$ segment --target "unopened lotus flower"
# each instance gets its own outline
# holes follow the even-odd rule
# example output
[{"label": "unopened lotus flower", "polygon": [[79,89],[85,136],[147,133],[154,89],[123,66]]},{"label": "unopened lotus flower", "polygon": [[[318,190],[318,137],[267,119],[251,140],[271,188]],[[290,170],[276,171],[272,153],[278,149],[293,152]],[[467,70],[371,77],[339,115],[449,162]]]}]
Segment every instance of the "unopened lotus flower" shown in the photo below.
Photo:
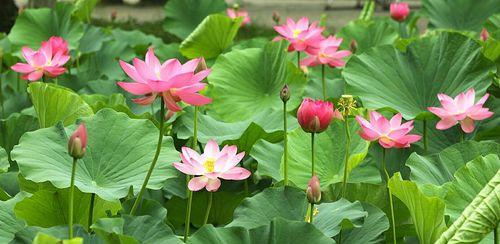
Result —
[{"label": "unopened lotus flower", "polygon": [[313,203],[315,204],[320,202],[321,198],[321,189],[319,179],[315,174],[310,180],[308,183],[306,191],[306,195],[309,202],[309,203]]},{"label": "unopened lotus flower", "polygon": [[241,26],[246,25],[247,25],[251,23],[251,20],[247,11],[242,9],[239,9],[229,8],[226,10],[228,17],[230,17],[232,19],[237,19],[235,18],[242,17],[243,19]]},{"label": "unopened lotus flower", "polygon": [[[22,48],[22,54],[27,63],[17,63],[11,67],[12,70],[24,74],[20,77],[25,80],[34,81],[40,80],[45,75],[53,78],[63,74],[66,70],[64,64],[71,58],[67,53],[67,43],[61,39],[52,37],[48,42],[42,42],[40,49],[35,51],[26,46]],[[63,44],[66,43],[66,46]]]},{"label": "unopened lotus flower", "polygon": [[362,130],[358,132],[362,138],[368,141],[378,141],[381,146],[385,148],[390,148],[394,147],[399,148],[406,148],[411,146],[409,145],[421,139],[420,135],[407,134],[413,129],[413,122],[412,120],[402,124],[402,115],[399,113],[393,116],[390,121],[376,111],[370,111],[370,121],[365,120],[362,116],[356,116],[356,119]]},{"label": "unopened lotus flower", "polygon": [[85,126],[82,122],[71,136],[68,142],[68,152],[73,158],[80,159],[85,155],[87,144],[87,131]]},{"label": "unopened lotus flower", "polygon": [[309,98],[305,98],[302,102],[297,112],[297,118],[299,123],[303,130],[309,133],[319,133],[325,131],[328,127],[331,121],[334,116],[334,112],[333,105],[331,102],[319,100],[313,100]]},{"label": "unopened lotus flower", "polygon": [[475,90],[471,88],[466,92],[461,93],[453,99],[447,95],[442,93],[437,95],[442,107],[430,107],[427,109],[442,119],[436,124],[436,128],[440,130],[445,130],[459,123],[463,131],[467,133],[472,133],[475,127],[474,122],[475,121],[483,120],[492,116],[494,113],[487,108],[483,107],[490,94],[485,94],[478,102],[474,103],[475,99]]},{"label": "unopened lotus flower", "polygon": [[482,41],[486,41],[489,37],[489,34],[486,28],[483,28],[480,34],[480,38]]},{"label": "unopened lotus flower", "polygon": [[237,154],[237,147],[233,145],[231,146],[224,146],[222,150],[219,150],[218,144],[213,140],[209,140],[205,146],[204,153],[200,155],[195,151],[187,147],[183,147],[180,155],[182,163],[177,162],[172,165],[184,174],[197,176],[189,180],[188,187],[191,191],[198,191],[204,188],[208,191],[213,192],[217,191],[221,184],[220,179],[231,180],[242,180],[248,178],[251,173],[247,169],[237,166],[246,153],[242,152]]},{"label": "unopened lotus flower", "polygon": [[404,21],[410,12],[409,4],[405,2],[396,2],[390,4],[390,14],[392,19],[396,21],[400,22]]},{"label": "unopened lotus flower", "polygon": [[161,64],[155,55],[153,48],[149,48],[146,55],[145,61],[135,58],[132,65],[120,60],[120,65],[127,75],[136,82],[118,82],[118,85],[128,92],[134,95],[138,95],[143,96],[133,100],[136,104],[145,105],[153,103],[157,96],[161,96],[169,111],[176,112],[182,110],[178,103],[182,101],[188,104],[198,106],[204,105],[210,103],[211,99],[201,95],[198,92],[204,89],[207,84],[200,82],[212,72],[209,68],[195,73],[195,71],[202,58],[194,59],[182,64],[176,59],[170,59]]},{"label": "unopened lotus flower", "polygon": [[343,40],[342,38],[337,39],[333,36],[331,36],[319,42],[319,48],[311,50],[308,57],[302,60],[301,60],[300,64],[306,66],[328,65],[331,67],[341,67],[345,65],[343,58],[348,56],[352,53],[350,51],[346,50],[339,51],[338,49]]},{"label": "unopened lotus flower", "polygon": [[282,36],[274,38],[275,41],[283,39],[289,40],[290,44],[288,51],[303,51],[310,52],[314,49],[318,47],[320,41],[324,38],[322,35],[323,27],[318,27],[318,22],[314,22],[310,25],[307,17],[303,17],[296,23],[290,18],[286,19],[287,23],[279,26],[275,26],[274,29]]}]

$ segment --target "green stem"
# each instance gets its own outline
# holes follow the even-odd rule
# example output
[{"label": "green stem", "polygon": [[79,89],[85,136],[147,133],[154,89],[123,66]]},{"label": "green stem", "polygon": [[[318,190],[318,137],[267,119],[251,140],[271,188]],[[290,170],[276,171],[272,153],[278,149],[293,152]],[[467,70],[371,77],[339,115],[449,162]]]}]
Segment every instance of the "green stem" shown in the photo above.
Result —
[{"label": "green stem", "polygon": [[53,80],[55,85],[58,85],[58,78],[56,78],[58,77],[54,78],[54,80]]},{"label": "green stem", "polygon": [[187,209],[185,217],[185,226],[184,239],[183,237],[184,242],[187,242],[188,236],[189,236],[190,222],[191,208],[192,204],[193,192],[191,191],[189,191],[188,196]]},{"label": "green stem", "polygon": [[460,133],[460,142],[464,142],[465,140],[465,133],[461,128],[459,124],[458,126]]},{"label": "green stem", "polygon": [[69,202],[68,213],[69,234],[69,238],[67,239],[72,239],[73,237],[73,215],[74,195],[74,184],[76,169],[77,158],[73,158],[72,171],[71,175],[70,188]]},{"label": "green stem", "polygon": [[283,119],[284,139],[284,184],[287,185],[288,185],[288,151],[287,132],[287,109],[286,102],[283,102]]},{"label": "green stem", "polygon": [[93,222],[94,205],[95,201],[95,193],[92,193],[91,195],[89,211],[88,220],[88,229],[90,233],[90,228]]},{"label": "green stem", "polygon": [[323,100],[326,100],[327,99],[326,90],[326,85],[325,70],[325,66],[323,63],[322,68],[322,88],[323,96]]},{"label": "green stem", "polygon": [[315,133],[311,133],[311,177],[315,175],[315,146],[314,139]]},{"label": "green stem", "polygon": [[[190,230],[190,221],[192,204],[193,192],[188,189],[189,180],[191,179],[191,176],[186,176],[186,187],[188,190],[188,194],[187,209],[185,217],[185,226],[184,239],[183,237],[184,242],[187,242]],[[193,133],[192,150],[196,150],[198,142],[197,140],[198,118],[198,108],[199,107],[195,106],[193,126]]]},{"label": "green stem", "polygon": [[424,119],[423,122],[423,141],[424,147],[424,151],[426,154],[428,150],[428,146],[427,129],[427,120]]},{"label": "green stem", "polygon": [[311,224],[313,223],[314,209],[314,203],[310,203],[309,219],[309,220]]},{"label": "green stem", "polygon": [[194,117],[193,135],[192,149],[197,151],[196,146],[198,142],[198,131],[197,133],[198,127],[198,108],[199,107],[195,106]]},{"label": "green stem", "polygon": [[80,69],[78,68],[80,67],[79,62],[80,55],[81,54],[77,53],[76,61],[77,73],[79,74]]},{"label": "green stem", "polygon": [[160,124],[158,141],[156,151],[152,162],[145,178],[140,191],[134,203],[130,212],[130,215],[134,215],[138,207],[138,206],[142,200],[143,195],[145,191],[150,178],[157,162],[161,149],[163,137],[164,124],[165,112],[164,103],[163,99],[160,98],[161,102],[160,115]]},{"label": "green stem", "polygon": [[211,192],[209,192],[207,209],[206,210],[205,217],[203,223],[203,225],[202,226],[206,224],[207,224],[208,219],[210,214],[212,203],[213,197],[213,193]]},{"label": "green stem", "polygon": [[388,187],[388,183],[390,178],[389,174],[387,170],[385,161],[386,157],[386,150],[387,149],[383,148],[382,161],[382,166],[386,176],[386,183],[388,190],[389,200],[391,215],[392,231],[393,239],[393,243],[397,243],[396,240],[396,233],[395,218],[394,211],[392,194],[390,188]]},{"label": "green stem", "polygon": [[4,109],[5,111],[4,104],[3,91],[2,87],[2,83],[1,74],[0,76],[0,110],[1,108],[0,118],[4,118],[4,112],[5,114]]},{"label": "green stem", "polygon": [[300,70],[300,55],[301,57],[300,51],[297,51],[297,66]]},{"label": "green stem", "polygon": [[500,239],[499,234],[498,227],[500,226],[498,226],[494,228],[494,242],[495,244],[499,244]]},{"label": "green stem", "polygon": [[345,116],[344,121],[345,125],[346,143],[345,147],[346,149],[344,161],[344,172],[342,184],[342,195],[341,193],[342,198],[345,198],[345,196],[347,188],[347,184],[348,172],[347,174],[348,169],[348,165],[350,154],[350,150],[351,138],[348,120],[348,118],[349,117]]}]

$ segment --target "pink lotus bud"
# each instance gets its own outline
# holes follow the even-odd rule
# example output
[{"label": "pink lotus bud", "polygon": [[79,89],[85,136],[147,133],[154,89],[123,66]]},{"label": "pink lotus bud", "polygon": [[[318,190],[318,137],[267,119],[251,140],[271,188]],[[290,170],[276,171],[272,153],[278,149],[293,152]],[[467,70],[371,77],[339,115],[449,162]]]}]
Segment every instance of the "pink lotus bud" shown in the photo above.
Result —
[{"label": "pink lotus bud", "polygon": [[356,40],[354,39],[352,39],[350,43],[350,49],[352,53],[355,53],[357,51],[358,45]]},{"label": "pink lotus bud", "polygon": [[307,188],[306,193],[308,201],[315,204],[320,202],[321,198],[321,189],[319,180],[317,176],[315,175],[314,175],[309,182]]},{"label": "pink lotus bud", "polygon": [[482,41],[486,41],[489,37],[489,34],[486,28],[483,28],[480,34],[480,38]]},{"label": "pink lotus bud", "polygon": [[117,16],[117,11],[115,10],[113,10],[110,15],[112,23],[113,22],[116,20]]},{"label": "pink lotus bud", "polygon": [[85,154],[87,143],[87,133],[85,125],[83,123],[79,125],[79,126],[74,132],[71,136],[68,142],[68,152],[73,158],[82,159]]},{"label": "pink lotus bud", "polygon": [[403,22],[406,18],[410,12],[409,4],[405,2],[396,2],[390,4],[390,14],[392,19],[399,22]]},{"label": "pink lotus bud", "polygon": [[309,98],[305,98],[302,102],[298,110],[297,115],[298,121],[300,125],[305,132],[312,133],[319,133],[325,131],[328,127],[333,117],[334,113],[333,104],[327,101],[325,102],[321,100],[316,101]]},{"label": "pink lotus bud", "polygon": [[272,18],[276,25],[278,25],[280,21],[280,15],[277,11],[273,11],[272,14]]},{"label": "pink lotus bud", "polygon": [[280,93],[280,97],[283,102],[287,102],[290,98],[291,95],[288,85],[285,84]]}]

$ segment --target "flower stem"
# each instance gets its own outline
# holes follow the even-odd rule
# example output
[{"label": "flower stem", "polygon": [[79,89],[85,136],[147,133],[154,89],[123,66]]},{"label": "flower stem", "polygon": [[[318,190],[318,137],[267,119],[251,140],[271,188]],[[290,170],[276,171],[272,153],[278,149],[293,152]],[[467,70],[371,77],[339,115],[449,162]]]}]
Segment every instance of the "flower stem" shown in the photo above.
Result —
[{"label": "flower stem", "polygon": [[388,190],[389,200],[391,215],[392,231],[393,239],[393,243],[397,243],[396,240],[396,232],[395,219],[393,203],[392,194],[390,189],[388,186],[389,178],[390,180],[389,174],[387,170],[385,161],[386,155],[386,150],[387,149],[383,148],[382,161],[382,166],[386,176],[386,183]]},{"label": "flower stem", "polygon": [[77,158],[73,158],[72,169],[70,185],[69,205],[68,210],[68,214],[69,234],[69,238],[67,239],[72,239],[73,237],[73,215],[74,195],[74,184],[76,169]]},{"label": "flower stem", "polygon": [[300,70],[300,55],[301,57],[300,51],[297,51],[297,66]]},{"label": "flower stem", "polygon": [[327,101],[326,100],[327,98],[326,91],[326,87],[325,70],[325,66],[323,63],[322,68],[322,84],[323,100]]},{"label": "flower stem", "polygon": [[498,230],[499,226],[497,225],[494,229],[494,244],[499,244],[500,242],[499,232]]},{"label": "flower stem", "polygon": [[156,151],[152,162],[145,178],[140,191],[134,203],[130,212],[130,215],[134,215],[137,209],[139,204],[142,200],[142,198],[150,178],[157,162],[161,149],[163,137],[164,124],[165,112],[164,103],[163,99],[160,98],[161,102],[160,115],[160,125],[158,141]]},{"label": "flower stem", "polygon": [[190,222],[191,208],[192,204],[193,192],[191,191],[189,191],[188,196],[187,208],[185,218],[185,226],[184,239],[183,237],[184,242],[187,242],[188,236],[189,236]]},{"label": "flower stem", "polygon": [[315,146],[314,139],[315,133],[311,133],[311,177],[315,175]]},{"label": "flower stem", "polygon": [[90,228],[93,222],[94,205],[95,201],[95,193],[92,193],[91,195],[89,211],[88,220],[88,229],[90,233]]},{"label": "flower stem", "polygon": [[344,172],[342,184],[342,195],[341,193],[342,198],[345,198],[345,196],[347,188],[347,184],[348,172],[347,174],[348,169],[348,165],[350,154],[350,150],[351,138],[349,126],[348,118],[349,117],[345,116],[344,120],[345,126],[346,142],[345,149],[346,147],[344,162]]},{"label": "flower stem", "polygon": [[207,224],[208,219],[210,214],[212,203],[213,197],[213,193],[211,192],[209,192],[208,199],[208,203],[203,224],[202,226],[206,224]]},{"label": "flower stem", "polygon": [[288,185],[288,151],[287,132],[287,107],[286,102],[283,102],[283,119],[284,139],[284,184],[287,185]]},{"label": "flower stem", "polygon": [[[190,230],[190,222],[191,210],[192,204],[193,192],[188,189],[188,185],[191,178],[191,176],[186,176],[186,187],[188,191],[188,195],[187,208],[185,218],[185,226],[184,239],[183,237],[184,242],[187,242]],[[198,108],[199,107],[195,106],[194,116],[194,120],[193,123],[194,123],[193,130],[193,138],[192,145],[191,145],[193,150],[196,150],[198,142],[197,136],[197,132],[198,126],[197,127],[198,121]]]},{"label": "flower stem", "polygon": [[309,219],[309,223],[313,224],[311,223],[313,223],[314,209],[314,203],[310,203]]},{"label": "flower stem", "polygon": [[4,101],[2,87],[2,80],[0,75],[0,110],[1,108],[0,118],[3,118],[4,116],[4,112],[5,114],[4,109],[5,111],[4,105]]},{"label": "flower stem", "polygon": [[197,129],[198,131],[198,107],[196,106],[195,105],[194,118],[193,134],[192,149],[196,151],[197,146],[198,142],[197,136],[198,134]]},{"label": "flower stem", "polygon": [[427,153],[428,149],[427,131],[427,121],[425,118],[423,121],[423,140],[424,148],[424,152]]}]

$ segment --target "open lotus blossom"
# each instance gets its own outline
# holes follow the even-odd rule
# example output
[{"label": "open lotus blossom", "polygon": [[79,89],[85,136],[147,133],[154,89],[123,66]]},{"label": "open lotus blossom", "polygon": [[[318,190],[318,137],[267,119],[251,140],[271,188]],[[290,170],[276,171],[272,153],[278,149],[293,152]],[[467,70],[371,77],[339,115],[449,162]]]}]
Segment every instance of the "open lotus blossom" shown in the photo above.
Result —
[{"label": "open lotus blossom", "polygon": [[325,131],[328,127],[331,121],[334,116],[340,116],[340,113],[334,111],[333,105],[331,102],[319,100],[313,100],[309,98],[305,98],[302,102],[297,112],[297,118],[299,123],[303,130],[309,133],[319,133]]},{"label": "open lotus blossom", "polygon": [[229,8],[226,10],[228,17],[232,18],[230,19],[235,19],[239,17],[243,17],[243,20],[241,25],[247,25],[251,23],[251,20],[247,11],[242,9],[239,9]]},{"label": "open lotus blossom", "polygon": [[275,26],[274,29],[282,36],[274,38],[274,41],[285,39],[289,41],[290,45],[288,51],[305,51],[309,53],[313,50],[318,47],[320,41],[324,38],[322,35],[323,27],[317,27],[318,22],[314,22],[310,25],[307,17],[302,17],[296,24],[291,18],[287,18],[287,23],[279,26]]},{"label": "open lotus blossom", "polygon": [[362,138],[368,141],[378,141],[381,146],[385,148],[390,148],[394,147],[399,148],[406,148],[411,146],[409,145],[421,139],[420,135],[407,134],[413,129],[413,122],[412,120],[402,124],[402,115],[399,113],[393,116],[390,121],[376,111],[370,111],[370,120],[369,122],[360,116],[356,116],[357,121],[361,127],[359,134]]},{"label": "open lotus blossom", "polygon": [[34,81],[40,80],[44,74],[50,77],[57,77],[65,72],[64,64],[71,58],[67,53],[67,42],[65,47],[64,45],[65,41],[61,38],[53,37],[47,42],[42,42],[40,49],[35,51],[26,46],[22,48],[22,54],[27,63],[17,63],[11,67],[12,70],[24,74],[20,77],[25,80]]},{"label": "open lotus blossom", "polygon": [[435,107],[430,107],[427,109],[442,119],[436,124],[436,128],[440,130],[445,130],[459,123],[463,131],[467,133],[473,133],[475,126],[473,121],[479,120],[483,120],[492,116],[494,113],[487,108],[483,107],[490,94],[486,94],[476,103],[474,103],[475,99],[475,90],[472,88],[465,93],[461,93],[453,99],[445,94],[437,94],[438,98],[443,108]]},{"label": "open lotus blossom", "polygon": [[237,154],[237,147],[233,145],[231,146],[224,146],[222,150],[219,150],[219,147],[215,140],[209,140],[205,146],[204,153],[200,155],[195,151],[187,147],[183,147],[180,156],[183,163],[173,163],[173,166],[184,174],[197,176],[189,180],[188,187],[191,191],[198,191],[204,188],[208,191],[213,192],[217,191],[221,184],[220,179],[231,180],[242,180],[248,178],[251,173],[246,168],[236,166],[241,161],[245,154],[244,152]]},{"label": "open lotus blossom", "polygon": [[337,39],[333,36],[329,36],[329,37],[319,42],[319,49],[312,49],[310,55],[301,61],[300,64],[306,66],[328,65],[331,67],[341,67],[345,65],[345,61],[342,58],[349,56],[351,52],[346,50],[338,51],[338,49],[343,40],[342,38]]},{"label": "open lotus blossom", "polygon": [[390,14],[392,19],[396,21],[400,22],[404,21],[410,12],[409,4],[405,2],[395,2],[390,4]]},{"label": "open lotus blossom", "polygon": [[135,58],[132,65],[120,60],[120,65],[127,75],[136,82],[118,82],[118,85],[128,92],[134,95],[140,95],[141,97],[133,100],[136,104],[145,105],[153,103],[157,96],[161,96],[170,112],[177,112],[183,109],[177,103],[182,101],[188,104],[198,106],[204,105],[210,103],[211,99],[201,95],[198,92],[204,89],[206,84],[201,82],[204,78],[208,76],[211,70],[207,69],[198,72],[194,72],[202,58],[194,59],[182,64],[176,59],[170,59],[161,64],[155,55],[153,48],[149,48],[146,54],[145,61]]}]

